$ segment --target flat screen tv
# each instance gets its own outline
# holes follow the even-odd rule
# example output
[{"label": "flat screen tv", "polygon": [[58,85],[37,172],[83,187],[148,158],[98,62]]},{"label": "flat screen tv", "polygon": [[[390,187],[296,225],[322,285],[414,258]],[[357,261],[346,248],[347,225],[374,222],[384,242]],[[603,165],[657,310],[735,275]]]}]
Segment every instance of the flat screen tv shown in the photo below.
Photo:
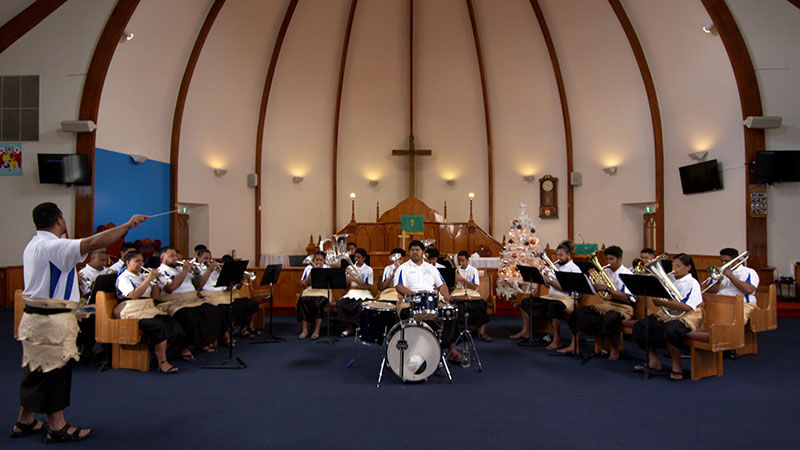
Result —
[{"label": "flat screen tv", "polygon": [[91,184],[91,175],[87,156],[74,154],[38,154],[39,182],[50,184],[85,185]]},{"label": "flat screen tv", "polygon": [[683,194],[692,194],[723,189],[719,165],[717,160],[712,160],[691,165],[685,166],[679,168]]},{"label": "flat screen tv", "polygon": [[785,150],[783,151],[759,151],[756,156],[755,173],[755,178],[757,183],[766,183],[793,182],[800,181],[800,151],[794,150]]}]

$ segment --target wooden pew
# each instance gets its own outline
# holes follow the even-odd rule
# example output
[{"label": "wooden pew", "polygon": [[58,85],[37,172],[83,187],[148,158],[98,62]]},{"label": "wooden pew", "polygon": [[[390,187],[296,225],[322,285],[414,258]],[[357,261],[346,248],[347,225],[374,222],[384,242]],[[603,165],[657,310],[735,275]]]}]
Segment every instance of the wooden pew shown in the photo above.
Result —
[{"label": "wooden pew", "polygon": [[117,300],[114,294],[102,292],[96,292],[96,342],[112,345],[112,368],[117,369],[121,368],[144,371],[149,371],[150,365],[149,347],[142,343],[137,319],[114,319],[113,311],[117,304]]},{"label": "wooden pew", "polygon": [[703,302],[701,306],[705,312],[704,331],[691,332],[687,334],[684,343],[690,349],[691,361],[691,379],[696,380],[712,376],[719,376],[723,374],[723,350],[735,350],[744,346],[744,337],[743,308],[744,298],[741,294],[735,297],[712,294],[703,294]]},{"label": "wooden pew", "polygon": [[749,320],[745,328],[745,346],[737,351],[738,355],[754,354],[758,353],[758,346],[757,333],[773,330],[777,329],[777,288],[775,284],[771,284],[767,293],[756,292],[757,306],[751,313]]}]

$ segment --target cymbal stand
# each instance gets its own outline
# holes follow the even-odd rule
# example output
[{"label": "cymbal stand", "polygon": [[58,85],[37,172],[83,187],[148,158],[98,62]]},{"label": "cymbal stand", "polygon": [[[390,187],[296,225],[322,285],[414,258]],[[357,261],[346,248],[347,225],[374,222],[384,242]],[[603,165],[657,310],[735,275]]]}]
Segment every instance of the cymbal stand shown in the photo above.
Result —
[{"label": "cymbal stand", "polygon": [[[469,367],[473,353],[478,364],[479,372],[482,372],[482,366],[477,349],[475,345],[474,340],[468,326],[468,321],[469,313],[466,307],[466,300],[464,303],[464,328],[460,333],[455,343],[456,347],[463,339],[465,355],[467,359],[466,361],[467,365],[463,367]],[[457,319],[457,312],[456,314],[456,321]]]}]

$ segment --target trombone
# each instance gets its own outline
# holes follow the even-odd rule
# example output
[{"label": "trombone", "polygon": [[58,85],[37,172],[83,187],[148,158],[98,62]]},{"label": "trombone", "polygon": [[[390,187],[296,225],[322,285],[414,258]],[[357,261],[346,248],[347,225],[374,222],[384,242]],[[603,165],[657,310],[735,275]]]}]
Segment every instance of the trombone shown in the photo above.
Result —
[{"label": "trombone", "polygon": [[728,269],[732,271],[735,270],[746,262],[749,257],[749,251],[744,251],[735,258],[720,267],[713,266],[709,266],[707,270],[709,277],[705,280],[703,282],[701,286],[703,288],[702,291],[704,293],[720,280],[723,276],[723,272]]}]

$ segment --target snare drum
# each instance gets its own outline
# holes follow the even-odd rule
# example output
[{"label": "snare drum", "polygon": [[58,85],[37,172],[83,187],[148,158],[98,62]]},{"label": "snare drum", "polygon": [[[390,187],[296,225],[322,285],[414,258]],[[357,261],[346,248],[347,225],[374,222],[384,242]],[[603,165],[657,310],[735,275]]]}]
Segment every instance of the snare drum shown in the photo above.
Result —
[{"label": "snare drum", "polygon": [[386,360],[394,373],[404,381],[415,381],[424,380],[434,373],[437,368],[442,355],[438,338],[427,324],[410,320],[405,320],[396,324],[387,335]]},{"label": "snare drum", "polygon": [[452,305],[446,304],[439,307],[438,312],[439,310],[439,317],[444,321],[451,321],[456,320],[457,316],[457,308]]},{"label": "snare drum", "polygon": [[419,291],[405,297],[405,301],[411,304],[411,317],[417,320],[429,320],[434,319],[439,315],[438,308],[439,293],[435,291]]},{"label": "snare drum", "polygon": [[358,340],[366,344],[383,345],[386,331],[394,326],[398,321],[395,305],[384,302],[372,301],[362,302],[362,308],[359,327],[357,333]]}]

